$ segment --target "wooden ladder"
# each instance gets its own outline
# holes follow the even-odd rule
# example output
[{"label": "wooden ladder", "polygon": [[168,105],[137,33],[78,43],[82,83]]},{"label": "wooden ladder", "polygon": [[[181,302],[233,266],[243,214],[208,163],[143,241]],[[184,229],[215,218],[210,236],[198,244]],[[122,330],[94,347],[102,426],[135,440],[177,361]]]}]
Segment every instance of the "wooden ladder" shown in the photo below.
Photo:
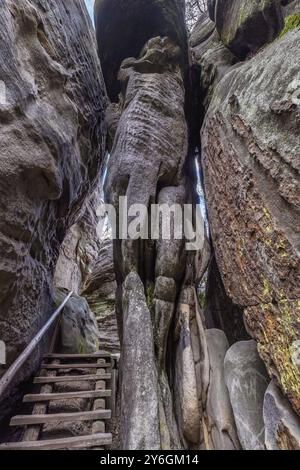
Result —
[{"label": "wooden ladder", "polygon": [[[44,357],[39,375],[35,377],[33,383],[39,387],[39,392],[23,396],[23,403],[32,404],[31,414],[14,416],[11,420],[10,425],[24,428],[21,442],[9,442],[0,445],[0,450],[53,450],[58,449],[62,450],[77,449],[101,449],[109,447],[112,443],[112,435],[106,431],[106,422],[111,419],[114,400],[111,389],[115,389],[114,379],[113,362],[110,353],[101,352],[94,354],[77,355],[55,354],[49,354]],[[86,424],[89,431],[82,435],[68,429],[70,423]],[[85,404],[86,410],[75,411],[64,411],[77,400]],[[66,426],[62,437],[55,437],[56,424],[58,428],[57,435],[61,434],[60,425]],[[51,438],[47,437],[46,426],[52,426]],[[60,412],[53,412],[52,407],[60,403]]]}]

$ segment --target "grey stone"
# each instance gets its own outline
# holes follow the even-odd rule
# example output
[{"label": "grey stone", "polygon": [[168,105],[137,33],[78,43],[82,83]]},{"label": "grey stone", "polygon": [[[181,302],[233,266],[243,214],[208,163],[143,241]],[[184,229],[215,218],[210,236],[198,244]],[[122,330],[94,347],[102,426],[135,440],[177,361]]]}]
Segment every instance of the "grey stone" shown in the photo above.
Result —
[{"label": "grey stone", "polygon": [[216,27],[224,44],[237,56],[243,59],[249,54],[257,51],[264,45],[270,42],[277,37],[283,26],[283,15],[279,0],[259,0],[255,1],[243,0],[217,0],[215,12],[216,18]]},{"label": "grey stone", "polygon": [[252,340],[248,341],[238,342],[229,349],[225,357],[224,363],[225,371],[225,379],[228,390],[236,424],[240,442],[244,450],[260,450],[264,449],[264,434],[263,405],[264,395],[269,383],[269,379],[264,365],[258,354],[256,342]]},{"label": "grey stone", "polygon": [[[199,34],[193,38],[192,47],[193,56],[200,67],[201,74],[200,75],[200,84],[204,108],[207,109],[215,89],[217,85],[221,80],[237,61],[237,59],[227,47],[222,43],[216,30],[214,29],[211,34],[203,41],[198,41]],[[199,26],[201,32],[202,27],[201,23]]]},{"label": "grey stone", "polygon": [[138,275],[132,271],[127,277],[124,284],[123,303],[123,338],[121,364],[122,375],[121,392],[121,426],[122,448],[128,450],[160,450],[159,410],[158,387],[155,359],[151,317],[146,301],[143,285]]},{"label": "grey stone", "polygon": [[[60,326],[60,348],[62,353],[69,354],[88,354],[97,352],[99,349],[99,331],[95,316],[90,309],[86,299],[73,294],[67,303],[63,310]],[[57,289],[56,296],[58,304],[65,298],[67,291],[63,289]]]},{"label": "grey stone", "polygon": [[300,141],[298,129],[299,123],[299,71],[296,64],[300,61],[299,48],[300,30],[294,30],[270,44],[251,59],[228,71],[216,87],[207,113],[202,131],[202,157],[205,187],[213,243],[220,272],[227,294],[236,306],[243,306],[248,333],[258,342],[259,352],[267,367],[270,375],[277,378],[283,392],[287,394],[296,412],[300,413],[300,396],[296,392],[300,379],[299,369],[293,360],[292,342],[299,340],[299,329],[297,325],[298,312],[297,301],[300,297],[300,265],[299,261],[300,239],[299,196],[300,192],[299,167]]},{"label": "grey stone", "polygon": [[282,2],[284,15],[286,17],[300,12],[300,0],[291,0],[289,1],[284,1]]},{"label": "grey stone", "polygon": [[162,276],[160,276],[156,279],[155,286],[154,297],[157,299],[162,300],[173,303],[175,302],[177,291],[176,283],[174,279]]},{"label": "grey stone", "polygon": [[[1,80],[5,85],[5,97],[1,92],[0,107],[0,150],[1,154],[0,177],[1,204],[0,209],[0,300],[1,306],[0,323],[1,339],[7,343],[7,367],[11,364],[43,325],[55,309],[53,291],[53,275],[60,247],[68,228],[76,222],[82,205],[98,179],[105,150],[106,127],[104,118],[107,99],[99,61],[94,33],[83,0],[72,2],[68,0],[39,1],[35,0],[0,1],[0,58]],[[38,365],[47,344],[46,340],[32,357],[16,382],[29,377]],[[6,400],[4,412],[10,411]],[[5,370],[1,366],[0,375]]]},{"label": "grey stone", "polygon": [[263,414],[265,426],[265,443],[267,450],[300,450],[300,418],[293,410],[288,400],[284,397],[279,388],[273,380],[267,389],[264,400]]},{"label": "grey stone", "polygon": [[96,25],[99,53],[108,93],[112,101],[117,101],[120,88],[120,84],[117,79],[120,66],[123,60],[129,57],[138,57],[147,41],[156,36],[168,36],[176,43],[181,46],[181,63],[187,65],[187,36],[184,18],[184,0],[95,0],[95,11]]},{"label": "grey stone", "polygon": [[193,48],[194,47],[206,41],[213,33],[215,29],[215,25],[213,21],[212,22],[207,13],[203,14],[193,29],[190,38],[190,44]]},{"label": "grey stone", "polygon": [[209,358],[210,372],[206,406],[207,426],[210,439],[210,448],[216,450],[236,450],[240,448],[235,421],[230,401],[228,390],[226,386],[224,374],[224,359],[229,346],[227,339],[223,331],[215,329],[205,330],[205,333]]},{"label": "grey stone", "polygon": [[207,2],[209,15],[211,20],[214,21],[215,21],[215,9],[217,1],[218,0],[208,0]]}]

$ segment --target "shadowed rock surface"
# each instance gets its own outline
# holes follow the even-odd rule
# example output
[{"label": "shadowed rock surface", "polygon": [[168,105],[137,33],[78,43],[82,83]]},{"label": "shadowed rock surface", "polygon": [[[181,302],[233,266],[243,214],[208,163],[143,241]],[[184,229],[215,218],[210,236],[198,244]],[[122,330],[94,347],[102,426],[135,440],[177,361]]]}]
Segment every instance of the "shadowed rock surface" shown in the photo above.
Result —
[{"label": "shadowed rock surface", "polygon": [[117,78],[122,61],[129,57],[137,57],[148,40],[157,36],[168,36],[181,47],[182,55],[182,64],[186,64],[187,44],[187,37],[184,19],[184,0],[95,0],[95,12],[97,36],[99,48],[99,54],[106,84],[109,96],[112,101],[117,101],[120,88]]},{"label": "shadowed rock surface", "polygon": [[[96,353],[99,349],[99,331],[95,316],[91,311],[85,298],[73,294],[64,308],[61,318],[59,343],[61,352],[65,354],[89,354]],[[64,289],[56,289],[56,300],[59,305],[68,293],[68,291]]]},{"label": "shadowed rock surface", "polygon": [[[0,78],[5,84],[6,95],[0,106],[0,139],[1,155],[0,178],[0,253],[1,257],[0,276],[0,298],[1,306],[0,321],[1,339],[7,343],[7,356],[9,365],[25,347],[54,310],[52,281],[59,250],[67,229],[75,222],[81,205],[95,183],[99,173],[104,153],[106,128],[104,122],[106,96],[93,33],[83,0],[72,2],[68,0],[41,1],[35,0],[21,0],[17,2],[7,0],[0,3]],[[38,350],[22,374],[28,376],[41,357]]]},{"label": "shadowed rock surface", "polygon": [[262,46],[276,38],[283,27],[283,16],[281,6],[279,0],[258,0],[254,1],[236,0],[217,0],[215,10],[215,17],[216,27],[222,41],[234,54],[242,59],[244,59],[248,53],[257,51]]},{"label": "shadowed rock surface", "polygon": [[223,450],[236,450],[240,448],[235,421],[231,405],[228,391],[226,386],[224,372],[224,359],[229,348],[229,344],[223,331],[215,329],[208,329],[205,333],[208,351],[210,368],[209,375],[209,386],[207,394],[206,414],[207,422],[207,428],[209,436],[209,448]]},{"label": "shadowed rock surface", "polygon": [[127,374],[126,379],[122,380],[121,391],[121,424],[122,448],[130,450],[159,450],[161,445],[159,427],[159,406],[158,391],[151,317],[146,301],[143,284],[136,273],[132,273],[127,276],[124,285],[123,301],[124,311],[124,320],[122,352],[122,362],[121,366],[123,375]]},{"label": "shadowed rock surface", "polygon": [[283,38],[276,41],[252,59],[227,74],[216,89],[202,129],[202,149],[205,185],[212,235],[217,261],[226,291],[235,304],[245,309],[245,316],[249,332],[258,342],[260,354],[266,364],[270,374],[276,377],[295,408],[299,413],[299,369],[292,356],[292,350],[299,340],[299,233],[300,229],[299,206],[299,166],[300,142],[297,128],[299,120],[299,104],[296,98],[299,89],[297,63],[299,31],[292,31]]},{"label": "shadowed rock surface", "polygon": [[[62,316],[60,351],[75,353],[93,352],[99,349],[120,354],[116,415],[106,423],[47,423],[39,429],[39,439],[86,435],[113,429],[113,448],[128,450],[176,450],[299,449],[300,375],[299,271],[300,236],[299,200],[300,114],[299,38],[300,0],[208,0],[207,12],[201,13],[188,42],[183,0],[95,0],[95,17],[99,52],[83,0],[3,0],[0,7],[0,143],[1,151],[0,180],[0,340],[8,341],[9,363],[30,340],[54,308],[53,286],[58,286],[60,302],[69,289],[75,291]],[[114,404],[77,395],[33,407],[34,412],[81,412]],[[101,205],[104,200],[115,205],[118,229],[123,228],[128,214],[129,233],[116,234]],[[55,384],[55,392],[89,391],[92,383],[75,378],[74,382]],[[198,227],[196,242],[181,228],[179,212],[192,202],[190,231]],[[26,379],[40,360],[41,348],[22,371]],[[108,104],[97,55],[101,58],[106,87],[111,100]],[[64,375],[65,368],[49,367],[50,374]],[[97,358],[98,364],[104,373],[111,364]],[[163,215],[153,214],[153,204],[160,204]],[[37,429],[25,429],[24,438],[36,435]],[[75,364],[76,374],[82,375],[89,370]],[[97,390],[105,386],[104,377],[95,384]],[[127,206],[118,206],[122,196],[127,196]],[[41,391],[54,389],[48,383]]]}]

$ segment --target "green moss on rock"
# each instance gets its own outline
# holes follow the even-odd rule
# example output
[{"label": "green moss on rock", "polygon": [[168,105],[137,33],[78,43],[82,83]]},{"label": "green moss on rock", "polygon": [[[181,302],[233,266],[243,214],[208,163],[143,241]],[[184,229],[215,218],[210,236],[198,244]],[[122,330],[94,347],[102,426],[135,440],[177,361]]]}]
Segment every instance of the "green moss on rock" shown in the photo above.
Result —
[{"label": "green moss on rock", "polygon": [[284,28],[280,34],[280,37],[282,37],[287,33],[292,30],[299,28],[300,28],[300,12],[297,13],[289,16],[285,18],[285,24]]}]

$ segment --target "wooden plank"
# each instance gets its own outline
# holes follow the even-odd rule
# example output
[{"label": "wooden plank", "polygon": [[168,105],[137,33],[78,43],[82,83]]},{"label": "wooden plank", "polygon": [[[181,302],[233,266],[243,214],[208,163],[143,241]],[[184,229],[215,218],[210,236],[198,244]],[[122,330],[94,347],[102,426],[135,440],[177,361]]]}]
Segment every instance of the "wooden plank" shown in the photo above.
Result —
[{"label": "wooden plank", "polygon": [[92,369],[107,368],[111,366],[111,364],[109,363],[101,364],[101,365],[93,363],[88,364],[90,363],[70,364],[72,363],[66,364],[59,364],[55,365],[51,364],[47,364],[43,363],[41,367],[42,369],[49,370],[70,369]]},{"label": "wooden plank", "polygon": [[43,450],[76,449],[74,448],[80,449],[103,446],[108,446],[112,444],[112,435],[108,433],[102,434],[96,434],[89,436],[79,436],[68,438],[64,438],[49,440],[28,442],[6,443],[0,445],[0,450]]},{"label": "wooden plank", "polygon": [[43,424],[57,422],[67,422],[90,421],[106,419],[111,419],[111,410],[98,410],[96,411],[83,412],[67,413],[51,414],[37,415],[19,415],[15,416],[11,419],[10,426],[27,426],[39,424]]},{"label": "wooden plank", "polygon": [[34,384],[56,383],[66,382],[83,381],[107,380],[111,378],[111,374],[109,373],[101,374],[96,374],[90,375],[68,376],[46,377],[38,377],[34,378]]},{"label": "wooden plank", "polygon": [[[30,442],[38,440],[42,429],[42,425],[37,425],[33,426],[28,426],[24,431],[22,440],[25,441],[30,441]],[[47,414],[48,402],[40,402],[34,404],[32,412],[33,415],[42,415]],[[45,384],[41,386],[40,393],[52,393],[53,391],[54,384]],[[44,373],[48,376],[52,376],[52,377],[57,375],[57,371],[40,371],[40,374]],[[59,364],[60,360],[56,359],[51,362],[54,364]]]},{"label": "wooden plank", "polygon": [[111,354],[106,352],[98,352],[100,353],[90,354],[48,354],[43,357],[46,359],[93,359],[106,358],[110,358]]},{"label": "wooden plank", "polygon": [[111,390],[94,390],[92,391],[73,392],[59,393],[51,393],[31,394],[25,395],[23,399],[23,403],[34,403],[47,401],[51,401],[65,399],[69,399],[84,398],[88,399],[95,398],[103,398],[111,396]]}]

